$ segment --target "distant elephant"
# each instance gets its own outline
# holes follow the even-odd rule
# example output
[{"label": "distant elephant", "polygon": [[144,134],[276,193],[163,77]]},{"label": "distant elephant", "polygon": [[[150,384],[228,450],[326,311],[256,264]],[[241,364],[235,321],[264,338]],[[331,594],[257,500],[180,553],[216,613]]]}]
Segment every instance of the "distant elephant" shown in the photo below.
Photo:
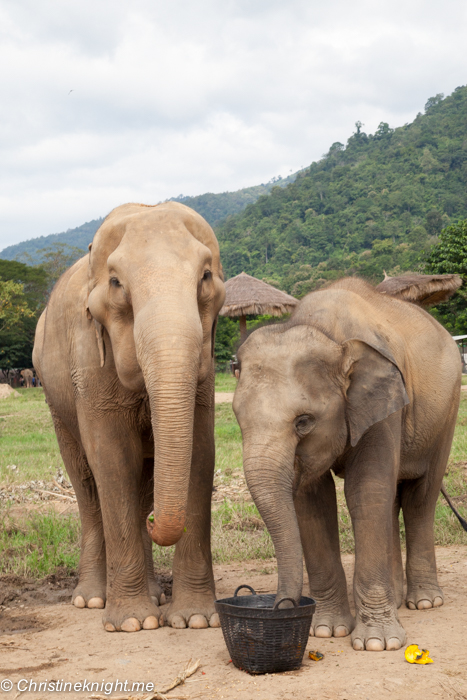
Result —
[{"label": "distant elephant", "polygon": [[33,379],[34,375],[32,370],[30,369],[22,369],[20,373],[24,381],[24,386],[27,388],[32,388],[33,386]]},{"label": "distant elephant", "polygon": [[[403,598],[403,577],[398,518],[402,506],[407,539],[407,606],[414,610],[442,605],[443,595],[437,580],[433,528],[435,507],[449,455],[459,402],[461,374],[458,349],[446,330],[420,307],[380,294],[363,281],[353,278],[339,281],[324,290],[311,293],[302,300],[288,322],[256,330],[238,350],[239,376],[233,407],[242,430],[244,468],[248,486],[274,542],[279,573],[277,599],[290,596],[298,600],[302,590],[302,546],[305,556],[311,594],[318,602],[312,625],[315,637],[347,636],[351,631],[354,650],[399,649],[405,642],[405,633],[396,614]],[[331,470],[345,478],[345,493],[355,536],[354,595],[357,621],[351,616],[340,555],[335,486]]]},{"label": "distant elephant", "polygon": [[217,241],[211,228],[199,214],[181,204],[170,202],[155,206],[127,204],[113,210],[96,233],[88,255],[77,262],[58,281],[37,327],[33,359],[50,407],[63,460],[77,495],[82,525],[82,539],[78,584],[72,596],[75,607],[105,608],[103,622],[107,631],[151,629],[159,627],[161,590],[154,576],[151,539],[161,546],[178,543],[173,564],[173,598],[164,620],[175,628],[219,626],[214,604],[215,596],[210,546],[210,510],[214,465],[214,345],[216,321],[225,296]]}]

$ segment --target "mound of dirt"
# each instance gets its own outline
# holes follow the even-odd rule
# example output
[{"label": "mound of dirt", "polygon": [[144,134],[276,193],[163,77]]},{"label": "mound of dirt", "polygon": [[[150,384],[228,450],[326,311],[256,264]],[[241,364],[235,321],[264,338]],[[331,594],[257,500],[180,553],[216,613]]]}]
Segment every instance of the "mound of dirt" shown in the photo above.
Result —
[{"label": "mound of dirt", "polygon": [[16,398],[22,396],[17,391],[13,389],[7,384],[0,384],[0,399],[5,399],[13,397]]}]

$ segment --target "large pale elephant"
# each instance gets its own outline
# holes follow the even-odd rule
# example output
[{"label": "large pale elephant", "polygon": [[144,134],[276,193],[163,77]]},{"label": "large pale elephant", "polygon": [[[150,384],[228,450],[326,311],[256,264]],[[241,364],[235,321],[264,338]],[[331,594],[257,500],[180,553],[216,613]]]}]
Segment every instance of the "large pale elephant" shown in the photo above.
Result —
[{"label": "large pale elephant", "polygon": [[163,621],[177,628],[218,626],[210,546],[210,510],[214,465],[214,346],[216,319],[225,297],[217,239],[209,225],[194,211],[176,202],[153,206],[127,204],[112,211],[97,232],[87,254],[60,278],[37,327],[33,357],[53,418],[61,453],[77,496],[82,526],[79,582],[72,596],[75,607],[105,608],[103,620],[106,631],[134,631],[159,627],[161,591],[154,577],[151,537],[159,545],[177,544],[173,565],[173,598]]},{"label": "large pale elephant", "polygon": [[[396,611],[403,599],[403,576],[398,519],[401,506],[405,522],[407,551],[407,606],[412,609],[437,607],[444,601],[437,579],[434,545],[434,512],[451,446],[459,402],[461,371],[458,349],[448,333],[427,312],[407,302],[384,296],[363,281],[353,278],[336,282],[328,288],[305,296],[287,323],[263,328],[251,334],[238,352],[240,374],[233,406],[242,431],[245,475],[250,490],[275,544],[279,575],[277,599],[290,596],[298,600],[302,590],[302,547],[305,557],[311,594],[318,602],[312,630],[317,637],[345,636],[351,633],[354,650],[399,649],[406,639]],[[331,470],[345,478],[345,493],[355,536],[354,594],[356,621],[351,615],[340,554],[335,486]]]}]

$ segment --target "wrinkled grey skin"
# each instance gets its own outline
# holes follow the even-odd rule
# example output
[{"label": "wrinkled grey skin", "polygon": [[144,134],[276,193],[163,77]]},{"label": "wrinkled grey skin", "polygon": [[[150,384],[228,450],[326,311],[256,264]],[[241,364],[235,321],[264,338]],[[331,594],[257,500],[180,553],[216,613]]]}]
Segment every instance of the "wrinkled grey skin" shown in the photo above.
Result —
[{"label": "wrinkled grey skin", "polygon": [[[110,213],[96,234],[89,253],[61,277],[37,326],[33,360],[44,387],[62,456],[77,496],[82,526],[82,540],[78,584],[72,597],[76,607],[105,607],[103,624],[108,631],[134,631],[159,627],[162,592],[154,577],[150,536],[159,545],[177,544],[173,567],[173,598],[164,620],[176,628],[218,626],[210,546],[210,510],[214,464],[214,343],[216,318],[225,296],[217,241],[211,227],[194,211],[178,203],[167,203],[153,207],[135,204],[122,205]],[[154,522],[145,521],[154,507]]]},{"label": "wrinkled grey skin", "polygon": [[[410,609],[436,607],[444,602],[437,580],[433,528],[435,506],[449,455],[459,401],[461,370],[458,351],[449,334],[429,315],[417,306],[379,294],[363,281],[354,278],[340,281],[322,291],[311,293],[302,300],[288,323],[259,329],[239,349],[240,374],[233,405],[243,436],[244,468],[248,486],[274,541],[279,573],[277,599],[290,596],[298,600],[302,591],[302,547],[307,567],[311,595],[318,601],[312,630],[317,637],[344,636],[351,633],[354,650],[399,649],[405,642],[405,633],[396,614],[403,597],[403,574],[397,517],[402,506],[407,536],[407,604]],[[345,493],[354,529],[356,553],[354,584],[356,619],[351,616],[339,548],[336,494],[331,470],[345,478]]]}]

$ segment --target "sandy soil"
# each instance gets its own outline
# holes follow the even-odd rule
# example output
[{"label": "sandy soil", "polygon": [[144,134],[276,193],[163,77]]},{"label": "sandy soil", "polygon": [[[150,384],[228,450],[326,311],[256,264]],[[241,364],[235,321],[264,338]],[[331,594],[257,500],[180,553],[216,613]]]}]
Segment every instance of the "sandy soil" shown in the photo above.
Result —
[{"label": "sandy soil", "polygon": [[[404,651],[375,653],[352,651],[349,638],[325,640],[309,638],[308,649],[317,649],[324,653],[324,661],[314,662],[306,656],[301,669],[295,672],[252,677],[232,666],[220,629],[174,631],[168,628],[131,634],[108,634],[102,628],[100,610],[77,610],[68,603],[74,580],[51,576],[40,584],[5,578],[0,583],[0,600],[3,610],[0,619],[0,679],[10,678],[14,685],[11,692],[1,694],[6,698],[16,696],[18,679],[80,681],[130,681],[153,681],[158,689],[169,684],[190,657],[201,659],[202,667],[185,685],[169,693],[167,697],[204,698],[229,698],[241,700],[291,700],[295,698],[331,700],[377,700],[388,697],[397,700],[443,698],[467,699],[467,657],[464,638],[467,633],[467,546],[437,549],[440,581],[445,593],[446,604],[438,609],[413,612],[401,607],[400,617],[408,636],[408,643],[416,643],[429,650],[435,663],[425,666],[410,665],[404,659]],[[244,582],[254,586],[258,592],[275,592],[277,576],[272,562],[258,561],[214,567],[218,597],[230,596],[237,585]],[[43,699],[90,697],[92,692],[25,693],[24,697]],[[353,557],[347,554],[343,560],[349,581],[352,573]],[[127,697],[132,694],[118,691],[112,697]],[[165,578],[166,591],[170,591],[170,577]]]}]

